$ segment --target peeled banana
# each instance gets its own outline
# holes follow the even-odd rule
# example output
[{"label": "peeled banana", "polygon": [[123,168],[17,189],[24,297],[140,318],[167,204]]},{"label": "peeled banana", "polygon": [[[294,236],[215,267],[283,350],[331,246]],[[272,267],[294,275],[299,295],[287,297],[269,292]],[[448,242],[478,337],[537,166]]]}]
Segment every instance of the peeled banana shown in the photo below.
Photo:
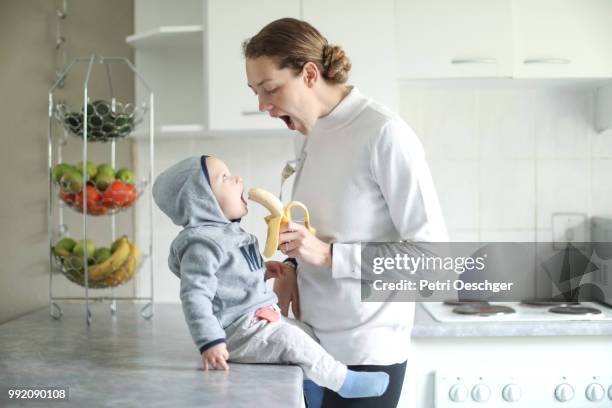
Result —
[{"label": "peeled banana", "polygon": [[316,230],[310,226],[309,215],[306,205],[298,201],[293,201],[283,208],[282,202],[275,196],[269,192],[260,188],[251,188],[248,193],[248,198],[264,206],[271,213],[264,218],[268,227],[266,243],[263,254],[267,258],[271,257],[278,247],[280,228],[281,224],[286,224],[292,221],[291,216],[291,208],[296,207],[300,207],[304,211],[305,217],[305,225],[312,234],[316,236]]}]

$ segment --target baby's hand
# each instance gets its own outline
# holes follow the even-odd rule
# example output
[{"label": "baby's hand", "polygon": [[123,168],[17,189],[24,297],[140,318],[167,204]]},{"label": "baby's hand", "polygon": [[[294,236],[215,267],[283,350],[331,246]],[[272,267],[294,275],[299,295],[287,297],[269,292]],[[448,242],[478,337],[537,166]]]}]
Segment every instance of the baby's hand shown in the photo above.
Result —
[{"label": "baby's hand", "polygon": [[220,343],[208,349],[202,353],[202,359],[204,370],[207,371],[210,365],[212,369],[220,369],[229,370],[229,367],[226,361],[229,359],[229,354],[226,347],[226,343]]},{"label": "baby's hand", "polygon": [[285,274],[289,272],[294,271],[294,268],[282,262],[274,261],[266,261],[265,264],[266,270],[264,276],[264,280],[267,280],[271,278],[282,278]]}]

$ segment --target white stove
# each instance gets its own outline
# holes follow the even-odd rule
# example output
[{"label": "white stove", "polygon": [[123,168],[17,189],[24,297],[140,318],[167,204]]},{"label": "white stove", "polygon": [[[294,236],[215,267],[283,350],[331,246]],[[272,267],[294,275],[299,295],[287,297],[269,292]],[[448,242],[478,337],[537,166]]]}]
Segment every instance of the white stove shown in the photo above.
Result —
[{"label": "white stove", "polygon": [[597,314],[567,314],[553,313],[549,311],[553,306],[530,305],[517,302],[491,302],[490,305],[508,307],[515,311],[514,313],[498,313],[484,316],[482,315],[476,315],[460,314],[453,312],[455,306],[445,304],[442,302],[427,302],[421,304],[431,316],[438,322],[459,323],[463,322],[470,323],[482,322],[482,323],[503,321],[516,322],[529,322],[546,321],[550,322],[559,321],[586,321],[593,320],[598,321],[607,320],[612,321],[612,309],[611,307],[592,302],[582,302],[575,306],[590,308],[601,311]]},{"label": "white stove", "polygon": [[[492,302],[488,305],[513,309],[514,313],[485,316],[459,314],[452,312],[456,305],[447,305],[440,302],[424,303],[419,304],[440,324],[453,324],[453,334],[465,323],[465,333],[490,333],[423,337],[413,337],[402,396],[399,407],[408,408],[612,408],[612,335],[583,335],[579,333],[555,335],[545,335],[547,323],[552,328],[578,321],[595,324],[612,322],[612,307],[587,301],[573,306],[598,309],[600,314],[572,315],[552,313],[548,310],[556,305],[535,306],[514,302]],[[492,329],[474,330],[476,326],[491,324],[495,328],[507,323],[511,327],[521,327],[521,335],[509,335],[513,329],[506,329],[503,335],[492,334]],[[541,327],[540,334],[527,335],[524,326],[534,321],[534,326]]]}]

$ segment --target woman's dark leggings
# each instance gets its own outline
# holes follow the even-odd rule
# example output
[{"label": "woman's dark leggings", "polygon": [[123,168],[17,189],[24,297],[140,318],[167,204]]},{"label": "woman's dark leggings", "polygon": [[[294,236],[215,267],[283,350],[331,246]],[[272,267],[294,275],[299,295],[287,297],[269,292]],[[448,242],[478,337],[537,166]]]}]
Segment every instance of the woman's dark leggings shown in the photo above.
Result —
[{"label": "woman's dark leggings", "polygon": [[386,372],[389,376],[389,384],[385,393],[379,397],[357,398],[346,399],[341,397],[336,393],[327,388],[324,392],[322,408],[368,408],[372,407],[381,408],[395,408],[399,400],[403,385],[406,367],[406,362],[386,366],[376,365],[362,365],[348,366],[349,369],[356,371],[381,371]]}]

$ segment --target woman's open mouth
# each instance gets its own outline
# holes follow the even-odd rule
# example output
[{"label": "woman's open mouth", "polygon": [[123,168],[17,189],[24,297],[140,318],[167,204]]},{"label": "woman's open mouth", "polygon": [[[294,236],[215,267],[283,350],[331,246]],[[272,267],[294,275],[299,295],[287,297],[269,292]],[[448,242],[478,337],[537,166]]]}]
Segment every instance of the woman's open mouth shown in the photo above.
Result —
[{"label": "woman's open mouth", "polygon": [[295,124],[292,119],[289,115],[283,115],[279,117],[286,123],[286,124],[289,129],[293,130],[297,129],[296,128]]}]

